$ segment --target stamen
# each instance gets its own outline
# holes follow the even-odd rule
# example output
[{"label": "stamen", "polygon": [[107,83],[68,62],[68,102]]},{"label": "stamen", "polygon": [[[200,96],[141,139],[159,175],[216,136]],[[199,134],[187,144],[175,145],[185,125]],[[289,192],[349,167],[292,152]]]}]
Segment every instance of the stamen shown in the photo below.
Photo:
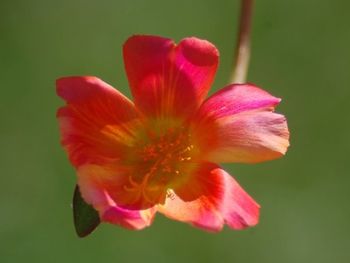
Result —
[{"label": "stamen", "polygon": [[190,136],[182,126],[178,128],[170,128],[161,134],[157,134],[157,132],[147,131],[146,136],[135,149],[138,154],[139,158],[136,159],[135,170],[138,174],[129,176],[127,185],[123,186],[124,190],[130,192],[137,192],[137,199],[143,198],[147,202],[154,204],[163,198],[175,195],[165,189],[173,179],[172,176],[177,177],[182,174],[182,172],[186,163],[192,160],[193,156],[192,150],[194,149],[194,145],[190,143]]},{"label": "stamen", "polygon": [[139,184],[133,180],[132,176],[129,176],[128,179],[129,183],[133,186],[135,187],[139,186]]}]

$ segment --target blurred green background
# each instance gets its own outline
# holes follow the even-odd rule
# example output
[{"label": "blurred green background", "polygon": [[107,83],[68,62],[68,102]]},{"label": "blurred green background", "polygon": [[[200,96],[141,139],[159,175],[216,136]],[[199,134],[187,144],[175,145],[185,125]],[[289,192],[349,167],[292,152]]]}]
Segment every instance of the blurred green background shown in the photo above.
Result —
[{"label": "blurred green background", "polygon": [[288,117],[291,134],[291,146],[285,158],[267,163],[255,165],[229,165],[225,166],[262,206],[260,223],[257,227],[243,231],[226,230],[217,234],[210,234],[158,215],[152,227],[140,232],[134,232],[105,224],[85,240],[77,238],[74,231],[70,204],[75,181],[74,171],[60,145],[55,111],[63,103],[55,94],[55,78],[68,75],[97,75],[130,96],[122,59],[122,44],[130,35],[138,33],[167,36],[178,41],[184,37],[192,35],[210,40],[221,52],[221,62],[213,90],[223,87],[229,78],[239,7],[239,0],[184,0],[170,1],[112,0],[106,1],[0,0],[0,114],[1,119],[0,130],[0,262],[149,262],[284,262],[350,262],[350,175],[349,171],[350,127],[349,121],[350,77],[350,2],[337,0],[300,0],[286,1],[274,0],[256,1],[253,34],[253,52],[249,80],[284,99],[278,110]]}]

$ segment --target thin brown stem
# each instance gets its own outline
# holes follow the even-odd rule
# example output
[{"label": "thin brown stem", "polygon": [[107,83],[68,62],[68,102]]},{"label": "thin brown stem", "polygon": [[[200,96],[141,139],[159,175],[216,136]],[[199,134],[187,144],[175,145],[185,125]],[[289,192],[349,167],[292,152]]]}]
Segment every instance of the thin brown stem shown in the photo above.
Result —
[{"label": "thin brown stem", "polygon": [[239,29],[237,43],[236,47],[234,60],[233,69],[230,81],[230,83],[245,83],[246,81],[249,64],[250,56],[250,38],[252,18],[252,14],[253,10],[254,0],[241,0],[241,8],[239,24]]}]

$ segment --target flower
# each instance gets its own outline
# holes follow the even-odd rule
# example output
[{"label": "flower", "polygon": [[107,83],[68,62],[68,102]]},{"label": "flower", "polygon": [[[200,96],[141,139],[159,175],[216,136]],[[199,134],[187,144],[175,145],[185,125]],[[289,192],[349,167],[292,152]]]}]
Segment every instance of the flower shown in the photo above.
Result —
[{"label": "flower", "polygon": [[76,169],[79,187],[83,198],[97,210],[102,221],[120,225],[130,229],[141,229],[151,224],[156,213],[159,212],[170,218],[184,222],[209,231],[220,231],[225,223],[234,230],[256,225],[259,218],[259,206],[241,187],[236,180],[215,163],[255,163],[274,159],[284,155],[288,146],[289,134],[285,117],[272,111],[280,100],[252,84],[231,84],[205,100],[217,69],[219,55],[216,47],[207,41],[192,37],[184,39],[177,46],[172,40],[155,36],[133,36],[124,43],[123,52],[126,71],[134,100],[134,103],[108,84],[95,77],[65,77],[57,80],[57,94],[66,101],[66,105],[58,110],[57,115],[60,124],[61,142],[68,154],[70,161]]}]

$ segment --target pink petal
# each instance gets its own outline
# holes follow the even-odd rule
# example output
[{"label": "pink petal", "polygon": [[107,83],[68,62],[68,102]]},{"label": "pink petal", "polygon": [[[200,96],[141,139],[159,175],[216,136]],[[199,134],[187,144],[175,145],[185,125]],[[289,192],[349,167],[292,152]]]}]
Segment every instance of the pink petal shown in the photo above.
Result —
[{"label": "pink petal", "polygon": [[241,229],[254,225],[258,222],[259,212],[259,206],[255,202],[238,184],[231,176],[214,164],[206,163],[201,166],[197,171],[190,182],[186,183],[182,188],[176,189],[168,197],[165,204],[158,207],[158,211],[172,219],[188,223],[200,228],[210,231],[220,231],[225,223],[230,227],[236,229]]},{"label": "pink petal", "polygon": [[207,153],[206,159],[213,162],[235,162],[252,163],[265,161],[277,158],[284,155],[289,145],[289,133],[286,120],[284,116],[279,114],[273,113],[274,107],[281,101],[268,93],[250,84],[244,84],[242,85],[231,85],[216,93],[204,102],[198,113],[196,121],[197,126],[196,131],[199,144],[202,145],[202,151]]},{"label": "pink petal", "polygon": [[129,229],[139,230],[151,225],[156,211],[156,207],[142,210],[132,210],[119,206],[112,197],[113,190],[118,191],[119,190],[123,180],[123,176],[118,176],[117,172],[113,172],[106,167],[102,167],[95,165],[83,165],[78,170],[78,184],[83,197],[86,202],[90,204],[99,212],[101,220],[109,223],[116,224]]},{"label": "pink petal", "polygon": [[172,116],[185,117],[193,113],[200,105],[204,99],[212,83],[218,64],[218,52],[212,44],[206,41],[195,38],[187,38],[181,41],[177,47],[173,41],[169,39],[153,36],[133,36],[127,40],[124,46],[124,58],[125,66],[133,96],[134,96],[136,106],[148,115],[157,117]]},{"label": "pink petal", "polygon": [[123,149],[129,145],[133,139],[133,133],[139,121],[134,105],[125,97],[115,89],[101,80],[95,77],[69,77],[57,80],[57,94],[67,102],[66,106],[59,109],[57,115],[59,121],[61,133],[61,142],[67,151],[72,164],[77,167],[86,163],[99,163],[107,161],[116,161],[123,153]]},{"label": "pink petal", "polygon": [[102,221],[121,226],[128,229],[135,230],[140,230],[151,225],[153,221],[156,210],[155,208],[151,208],[146,210],[128,210],[124,208],[118,207],[117,205],[113,205],[105,211],[101,217]]},{"label": "pink petal", "polygon": [[192,201],[186,201],[182,200],[179,196],[172,192],[171,197],[167,198],[166,203],[158,206],[158,211],[166,216],[171,219],[183,222],[188,223],[194,226],[211,232],[217,232],[222,230],[224,222],[222,215],[218,212],[216,207],[212,203],[211,198],[206,196],[199,197]]},{"label": "pink petal", "polygon": [[253,198],[249,196],[233,177],[223,170],[218,168],[216,172],[222,174],[226,190],[225,198],[223,204],[223,215],[225,222],[230,228],[237,229],[243,229],[247,227],[254,226],[258,223],[259,219],[259,212],[260,206],[255,202]]},{"label": "pink petal", "polygon": [[202,117],[213,116],[213,118],[218,118],[240,113],[242,112],[256,110],[262,111],[265,110],[273,110],[279,103],[282,100],[273,96],[267,92],[257,87],[252,84],[234,84],[226,87],[222,89],[215,93],[205,101],[200,109],[199,113]]}]

